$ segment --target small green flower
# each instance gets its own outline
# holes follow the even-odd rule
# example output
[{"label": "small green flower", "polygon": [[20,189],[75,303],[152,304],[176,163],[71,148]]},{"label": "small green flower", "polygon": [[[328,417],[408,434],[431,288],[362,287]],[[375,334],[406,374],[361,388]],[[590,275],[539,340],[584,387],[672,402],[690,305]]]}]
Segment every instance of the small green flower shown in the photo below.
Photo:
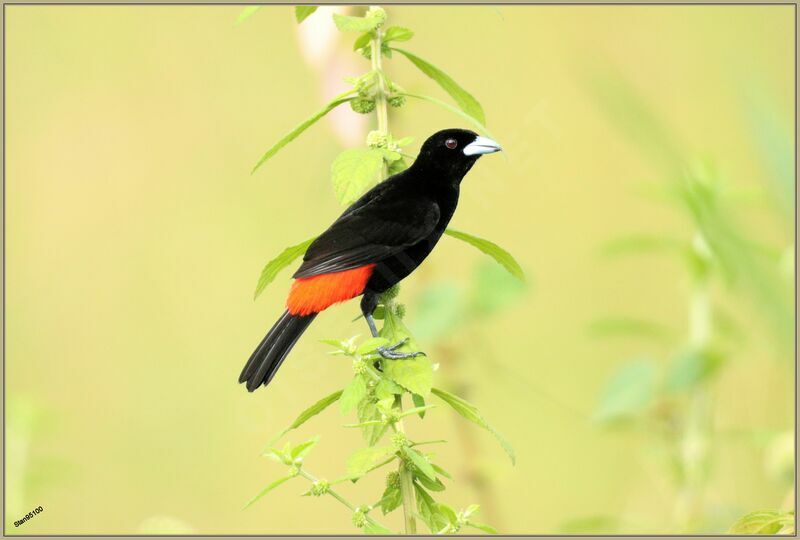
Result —
[{"label": "small green flower", "polygon": [[384,9],[380,7],[376,6],[372,7],[367,11],[366,16],[367,19],[378,20],[377,25],[380,26],[386,21],[387,15]]},{"label": "small green flower", "polygon": [[365,527],[367,523],[367,519],[366,514],[363,509],[360,507],[355,510],[352,517],[352,521],[353,525],[360,529],[361,528]]},{"label": "small green flower", "polygon": [[389,139],[386,133],[381,131],[373,130],[368,133],[366,140],[366,144],[371,148],[387,148],[388,146]]},{"label": "small green flower", "polygon": [[398,471],[391,471],[386,477],[386,487],[399,487],[400,483],[400,476]]},{"label": "small green flower", "polygon": [[390,106],[397,108],[402,107],[406,102],[406,97],[402,95],[397,95],[389,97],[388,102]]},{"label": "small green flower", "polygon": [[368,114],[372,112],[375,108],[375,100],[366,98],[360,97],[350,101],[351,109],[355,112],[362,114]]},{"label": "small green flower", "polygon": [[399,303],[395,305],[394,310],[395,315],[399,318],[402,319],[405,317],[406,313],[406,306],[403,304]]},{"label": "small green flower", "polygon": [[324,479],[321,479],[313,483],[311,490],[311,495],[318,497],[324,495],[328,493],[330,489],[330,485],[328,481]]},{"label": "small green flower", "polygon": [[404,434],[400,432],[395,432],[391,437],[391,441],[393,446],[399,449],[404,448],[408,446],[409,442],[407,438]]},{"label": "small green flower", "polygon": [[356,375],[360,375],[366,372],[368,368],[367,364],[364,360],[359,357],[353,361],[352,368],[353,366],[353,371]]},{"label": "small green flower", "polygon": [[290,468],[289,472],[289,476],[291,477],[295,477],[299,475],[300,471],[300,467],[299,467],[295,465]]}]

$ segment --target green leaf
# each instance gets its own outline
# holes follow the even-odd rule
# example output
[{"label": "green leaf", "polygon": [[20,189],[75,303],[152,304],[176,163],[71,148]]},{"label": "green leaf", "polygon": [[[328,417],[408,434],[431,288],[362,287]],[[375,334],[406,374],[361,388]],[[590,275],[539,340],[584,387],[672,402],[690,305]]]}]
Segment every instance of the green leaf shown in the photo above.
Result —
[{"label": "green leaf", "polygon": [[493,534],[495,535],[499,533],[495,528],[485,524],[469,520],[465,523],[469,526],[480,530],[489,534]]},{"label": "green leaf", "polygon": [[762,510],[749,513],[738,520],[732,525],[728,532],[729,534],[744,535],[755,535],[759,534],[763,535],[784,534],[794,534],[794,511],[783,512],[768,510]]},{"label": "green leaf", "polygon": [[434,470],[439,474],[449,479],[452,479],[452,476],[446,471],[443,468],[436,464],[433,463],[431,464]]},{"label": "green leaf", "polygon": [[720,354],[709,350],[702,351],[692,350],[685,350],[675,356],[668,369],[665,386],[668,391],[677,392],[688,390],[705,381],[716,373],[724,360]]},{"label": "green leaf", "polygon": [[445,102],[431,96],[403,92],[397,94],[429,102],[438,106],[462,118],[475,127],[477,131],[491,138],[495,138],[491,133],[480,121],[461,110]]},{"label": "green leaf", "polygon": [[408,165],[405,160],[401,158],[401,159],[394,161],[390,162],[388,166],[388,173],[390,176],[399,173],[408,168]]},{"label": "green leaf", "polygon": [[453,525],[457,525],[458,519],[456,512],[452,508],[447,505],[442,503],[438,503],[437,506],[438,513],[439,513],[446,519],[449,524]]},{"label": "green leaf", "polygon": [[343,391],[339,390],[321,399],[305,410],[298,416],[292,424],[273,439],[268,446],[272,445],[284,435],[290,431],[297,428],[335,402],[341,397]]},{"label": "green leaf", "polygon": [[[421,396],[412,392],[412,400],[416,408],[420,408],[425,407],[425,399]],[[421,419],[424,419],[425,415],[425,410],[421,410],[418,414]]]},{"label": "green leaf", "polygon": [[242,23],[256,13],[262,6],[256,5],[255,6],[251,5],[244,8],[239,14],[236,21],[236,24],[240,24]]},{"label": "green leaf", "polygon": [[438,68],[419,57],[405,50],[396,48],[391,49],[402,54],[412,62],[419,70],[432,79],[453,98],[461,110],[476,120],[482,125],[485,125],[485,115],[481,105],[473,96],[459,85],[448,75]]},{"label": "green leaf", "polygon": [[595,419],[602,422],[607,422],[625,419],[640,414],[650,403],[653,398],[656,386],[657,368],[655,363],[649,359],[637,359],[623,364],[611,378],[606,386],[594,415]]},{"label": "green leaf", "polygon": [[405,390],[401,386],[390,380],[382,377],[375,387],[375,394],[378,399],[381,400],[389,398],[393,396],[402,394]]},{"label": "green leaf", "polygon": [[255,172],[256,170],[285,146],[296,138],[308,128],[338,106],[351,101],[355,97],[343,97],[354,92],[351,90],[331,101],[322,109],[304,121],[293,129],[286,135],[264,153],[253,168],[251,174]]},{"label": "green leaf", "polygon": [[[369,400],[363,400],[358,406],[358,417],[361,422],[369,422],[382,419],[381,414],[374,403]],[[365,425],[362,429],[362,434],[368,445],[373,446],[379,441],[388,428],[388,424],[380,423],[381,424]]]},{"label": "green leaf", "polygon": [[396,452],[392,446],[386,446],[384,447],[369,447],[360,449],[353,453],[347,461],[347,473],[354,477],[358,477],[362,476],[382,461]]},{"label": "green leaf", "polygon": [[402,503],[402,492],[400,488],[396,486],[388,486],[385,490],[379,503],[378,503],[384,515],[385,515],[399,507]]},{"label": "green leaf", "polygon": [[257,285],[254,295],[255,300],[263,291],[275,278],[280,271],[291,263],[296,259],[304,254],[310,245],[317,237],[313,237],[299,244],[285,248],[280,254],[266,264],[261,273]]},{"label": "green leaf", "polygon": [[299,24],[301,23],[318,9],[318,6],[301,5],[297,5],[295,8],[295,15],[297,23]]},{"label": "green leaf", "polygon": [[291,450],[290,454],[293,460],[299,457],[301,458],[306,456],[310,451],[317,443],[320,438],[318,435],[309,440],[299,444]]},{"label": "green leaf", "polygon": [[494,435],[511,460],[512,464],[515,464],[515,452],[511,446],[480,414],[476,407],[459,397],[443,390],[436,388],[432,388],[431,392],[449,405],[459,414],[466,419],[482,427]]},{"label": "green leaf", "polygon": [[272,490],[293,477],[287,476],[278,479],[274,481],[270,484],[263,490],[249,501],[242,509],[246,509],[268,493]]},{"label": "green leaf", "polygon": [[366,383],[362,375],[356,375],[344,390],[340,399],[340,410],[344,415],[352,410],[363,400],[367,393]]},{"label": "green leaf", "polygon": [[364,355],[373,352],[379,348],[388,344],[389,342],[386,338],[380,337],[373,337],[375,338],[370,338],[365,341],[355,350],[358,355]]},{"label": "green leaf", "polygon": [[393,381],[412,392],[423,396],[430,393],[433,377],[433,370],[430,360],[425,356],[417,356],[417,357],[394,360],[383,360],[382,363],[384,375]]},{"label": "green leaf", "polygon": [[369,45],[370,42],[373,36],[372,32],[366,32],[359,36],[355,41],[353,45],[353,50],[355,51]]},{"label": "green leaf", "polygon": [[404,27],[393,26],[386,29],[383,35],[383,42],[386,43],[393,41],[401,42],[402,41],[408,41],[413,37],[414,33],[413,31],[409,29]]},{"label": "green leaf", "polygon": [[445,233],[452,237],[463,241],[475,247],[482,252],[490,256],[507,270],[515,277],[522,281],[525,281],[524,273],[521,267],[511,254],[493,242],[450,228],[446,228]]},{"label": "green leaf", "polygon": [[436,481],[436,475],[434,470],[431,465],[423,455],[412,448],[405,448],[405,454],[409,457],[416,467],[417,471],[421,473],[429,479],[434,482]]},{"label": "green leaf", "polygon": [[419,514],[430,530],[435,533],[442,529],[447,523],[438,511],[437,504],[429,494],[415,481],[414,486]]},{"label": "green leaf", "polygon": [[333,16],[334,22],[338,30],[345,32],[353,31],[362,32],[366,32],[374,30],[380,22],[377,18],[356,17],[350,16],[346,16],[334,13]]},{"label": "green leaf", "polygon": [[349,149],[338,155],[331,166],[331,173],[334,190],[339,201],[343,205],[349,205],[356,201],[361,195],[378,182],[383,163],[383,153],[378,149]]},{"label": "green leaf", "polygon": [[443,483],[438,479],[435,481],[430,480],[425,475],[419,475],[415,477],[418,482],[426,488],[432,491],[444,491],[445,487]]}]

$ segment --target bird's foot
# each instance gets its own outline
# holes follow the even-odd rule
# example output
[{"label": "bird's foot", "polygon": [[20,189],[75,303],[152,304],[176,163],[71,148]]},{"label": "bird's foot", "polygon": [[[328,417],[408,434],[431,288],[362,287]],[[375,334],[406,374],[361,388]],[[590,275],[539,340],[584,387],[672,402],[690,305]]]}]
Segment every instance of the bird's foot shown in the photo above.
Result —
[{"label": "bird's foot", "polygon": [[384,346],[380,347],[376,350],[380,356],[386,359],[402,359],[411,358],[419,356],[425,356],[425,353],[420,351],[406,353],[400,352],[396,352],[397,349],[405,344],[409,340],[406,338],[391,346]]}]

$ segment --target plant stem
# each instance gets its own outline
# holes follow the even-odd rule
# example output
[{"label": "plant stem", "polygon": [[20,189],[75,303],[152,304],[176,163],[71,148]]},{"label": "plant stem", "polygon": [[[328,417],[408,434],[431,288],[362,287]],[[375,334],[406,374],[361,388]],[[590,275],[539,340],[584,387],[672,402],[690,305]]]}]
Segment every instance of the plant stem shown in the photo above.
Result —
[{"label": "plant stem", "polygon": [[[378,84],[378,90],[375,97],[375,109],[377,117],[377,130],[384,134],[389,134],[388,119],[388,114],[387,91],[385,80],[382,69],[382,59],[381,44],[383,32],[381,26],[374,30],[371,42],[371,61],[373,71],[377,74]],[[384,160],[382,171],[382,180],[388,175],[388,168]]]},{"label": "plant stem", "polygon": [[[331,496],[345,506],[354,513],[356,511],[356,507],[342,496],[331,488],[328,488],[327,494]],[[314,483],[318,481],[317,477],[300,468],[299,475]],[[374,520],[371,516],[367,515],[366,519],[382,527],[384,527]]]},{"label": "plant stem", "polygon": [[[413,514],[415,506],[415,499],[412,474],[407,468],[401,459],[398,470],[400,477],[405,534],[416,534],[416,523]],[[395,425],[396,430],[400,433],[405,434],[402,418]],[[398,396],[398,400],[400,405],[400,410],[402,410],[402,396]]]},{"label": "plant stem", "polygon": [[[703,514],[703,487],[709,455],[708,450],[710,440],[711,409],[710,398],[707,387],[702,383],[695,386],[689,393],[688,406],[682,437],[678,443],[678,456],[682,471],[682,480],[675,510],[677,522],[684,531],[689,531],[694,520]],[[693,281],[688,314],[689,324],[688,347],[698,355],[707,354],[707,349],[711,339],[713,322],[710,295],[709,281],[707,272],[703,272]],[[704,249],[698,249],[706,244],[699,232],[695,240],[695,249],[702,258]]]}]

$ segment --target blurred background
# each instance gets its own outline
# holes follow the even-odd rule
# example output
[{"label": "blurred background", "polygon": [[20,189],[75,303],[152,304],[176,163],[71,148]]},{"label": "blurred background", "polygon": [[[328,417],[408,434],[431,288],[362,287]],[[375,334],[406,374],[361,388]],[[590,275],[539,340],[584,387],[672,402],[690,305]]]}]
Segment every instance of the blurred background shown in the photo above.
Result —
[{"label": "blurred background", "polygon": [[[481,160],[465,180],[454,227],[495,241],[515,255],[529,276],[523,288],[468,245],[447,237],[403,289],[408,323],[439,368],[437,384],[464,393],[517,449],[514,467],[489,435],[440,408],[407,425],[412,437],[449,439],[437,451],[455,479],[442,499],[457,507],[479,501],[483,519],[507,534],[725,532],[738,517],[757,509],[793,509],[794,113],[794,14],[791,6],[390,6],[388,22],[417,32],[405,47],[441,67],[483,103],[489,128],[507,152]],[[268,390],[249,394],[235,381],[246,358],[281,311],[291,272],[285,271],[255,303],[251,297],[262,266],[284,248],[322,231],[340,212],[330,186],[329,165],[342,148],[360,145],[373,120],[342,108],[286,148],[251,177],[248,172],[269,145],[347,86],[340,79],[367,71],[368,61],[351,52],[353,36],[336,33],[327,10],[320,10],[298,28],[290,6],[265,7],[238,25],[241,6],[24,6],[6,8],[6,377],[6,525],[8,534],[247,533],[352,533],[350,517],[334,500],[299,498],[307,485],[288,483],[243,512],[242,505],[283,471],[259,455],[270,439],[320,396],[341,388],[352,372],[318,340],[366,333],[353,301],[326,312],[300,342]],[[339,427],[346,422],[333,407],[288,438],[295,442],[317,433],[323,436],[309,463],[318,475],[337,478],[361,437]],[[389,119],[395,136],[415,136],[411,151],[438,128],[464,126],[460,118],[424,102],[410,102]],[[397,54],[384,64],[391,77],[410,91],[450,98]],[[342,488],[351,500],[373,502],[381,478]],[[44,511],[18,529],[12,523],[40,504]]]}]

